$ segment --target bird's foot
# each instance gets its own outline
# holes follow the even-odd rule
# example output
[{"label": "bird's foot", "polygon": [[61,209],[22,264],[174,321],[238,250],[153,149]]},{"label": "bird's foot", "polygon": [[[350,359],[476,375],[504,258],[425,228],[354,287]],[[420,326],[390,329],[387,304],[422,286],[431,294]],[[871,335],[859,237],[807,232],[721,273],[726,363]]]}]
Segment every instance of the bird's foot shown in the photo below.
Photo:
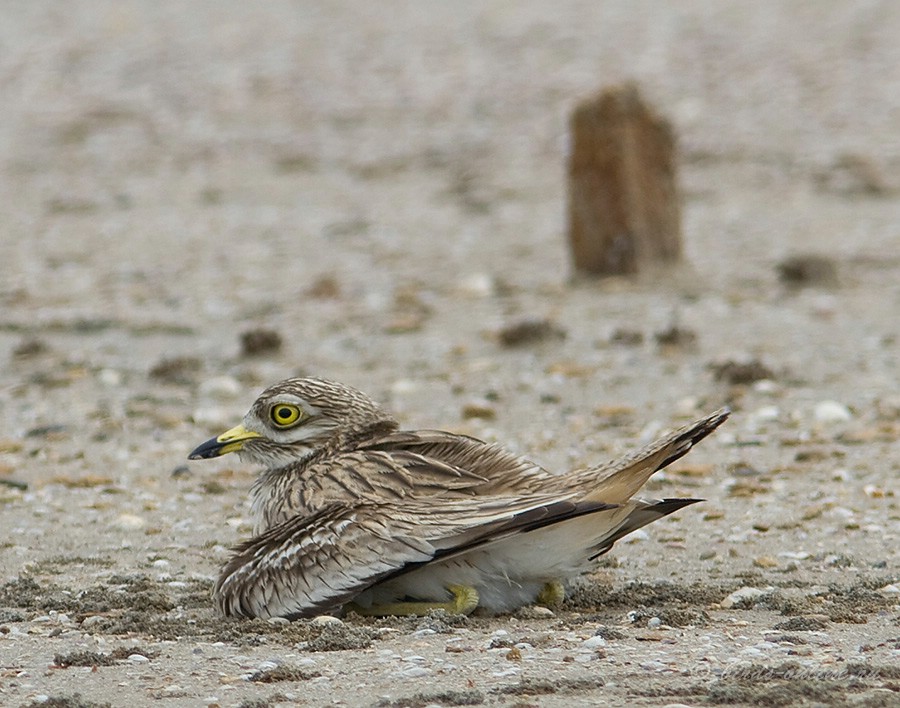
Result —
[{"label": "bird's foot", "polygon": [[565,600],[565,589],[562,582],[554,580],[546,583],[536,597],[536,604],[550,608],[557,607]]},{"label": "bird's foot", "polygon": [[435,610],[443,610],[449,614],[459,614],[468,615],[478,606],[479,598],[477,590],[472,586],[452,585],[447,588],[453,594],[453,599],[448,602],[404,602],[388,603],[363,607],[354,603],[349,603],[345,608],[362,616],[424,616]]}]

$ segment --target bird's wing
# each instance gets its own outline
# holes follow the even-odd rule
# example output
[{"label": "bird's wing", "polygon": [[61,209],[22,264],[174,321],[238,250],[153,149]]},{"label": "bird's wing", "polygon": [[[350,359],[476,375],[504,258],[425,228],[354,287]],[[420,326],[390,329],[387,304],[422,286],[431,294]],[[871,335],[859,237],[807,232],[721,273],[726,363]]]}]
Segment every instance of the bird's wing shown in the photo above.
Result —
[{"label": "bird's wing", "polygon": [[628,501],[655,472],[667,466],[687,453],[694,445],[712,432],[728,418],[730,410],[723,408],[654,442],[637,452],[603,466],[576,471],[565,476],[567,487],[584,489],[585,493],[578,498],[586,500],[594,500],[619,505]]},{"label": "bird's wing", "polygon": [[565,499],[535,496],[528,498],[499,497],[455,500],[436,506],[430,499],[410,499],[401,507],[386,504],[328,505],[310,516],[293,518],[242,544],[224,568],[215,589],[215,597],[225,615],[260,617],[306,617],[334,610],[377,582],[411,571],[417,567],[556,522],[609,507],[605,504],[572,502]]},{"label": "bird's wing", "polygon": [[622,522],[610,530],[608,534],[599,539],[591,550],[590,560],[593,560],[609,551],[618,540],[638,529],[677,511],[686,506],[702,501],[701,499],[683,498],[673,498],[675,499],[647,500],[634,499],[621,508],[628,513]]},{"label": "bird's wing", "polygon": [[[493,471],[480,463],[475,445],[465,456],[439,454],[451,446],[450,442],[438,446],[426,444],[406,446],[393,443],[369,445],[350,451],[342,452],[309,462],[304,468],[302,476],[293,477],[290,482],[293,488],[284,498],[289,499],[295,494],[299,500],[298,507],[312,508],[323,499],[345,501],[350,504],[359,499],[373,502],[406,500],[411,497],[439,496],[445,499],[462,498],[495,493],[541,493],[540,485],[519,489],[507,488],[494,491],[494,484],[486,475]],[[493,447],[480,443],[480,451],[489,462]],[[518,467],[508,467],[517,474],[526,469],[526,465],[520,463]],[[446,434],[450,441],[454,436]]]},{"label": "bird's wing", "polygon": [[393,455],[415,455],[439,467],[447,467],[458,472],[458,477],[479,494],[492,493],[539,492],[545,481],[553,476],[534,462],[513,453],[496,444],[488,443],[473,437],[436,430],[395,431],[366,446],[366,450],[383,451]]}]

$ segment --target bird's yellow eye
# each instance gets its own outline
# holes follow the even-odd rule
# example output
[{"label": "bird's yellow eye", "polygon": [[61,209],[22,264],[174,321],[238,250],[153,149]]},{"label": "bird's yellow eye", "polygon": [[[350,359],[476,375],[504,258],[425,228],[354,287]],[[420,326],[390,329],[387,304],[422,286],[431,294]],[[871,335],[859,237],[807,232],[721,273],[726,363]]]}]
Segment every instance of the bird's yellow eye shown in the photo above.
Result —
[{"label": "bird's yellow eye", "polygon": [[283,428],[289,427],[298,421],[301,417],[301,410],[294,404],[275,404],[270,411],[271,420],[276,427]]}]

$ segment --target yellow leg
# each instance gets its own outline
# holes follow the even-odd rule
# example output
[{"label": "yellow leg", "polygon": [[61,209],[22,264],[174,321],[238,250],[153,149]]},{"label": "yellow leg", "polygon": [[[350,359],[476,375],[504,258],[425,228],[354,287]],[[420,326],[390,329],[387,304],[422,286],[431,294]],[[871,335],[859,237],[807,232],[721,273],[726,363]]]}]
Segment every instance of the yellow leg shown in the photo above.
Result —
[{"label": "yellow leg", "polygon": [[536,600],[536,604],[542,605],[548,607],[556,607],[562,604],[565,599],[565,590],[563,584],[559,581],[551,581],[546,583],[537,596]]},{"label": "yellow leg", "polygon": [[424,616],[435,610],[443,610],[450,614],[459,614],[468,615],[477,607],[479,600],[478,592],[475,588],[468,586],[452,585],[447,588],[453,594],[453,599],[448,602],[400,602],[362,607],[354,603],[349,603],[346,608],[362,616]]}]

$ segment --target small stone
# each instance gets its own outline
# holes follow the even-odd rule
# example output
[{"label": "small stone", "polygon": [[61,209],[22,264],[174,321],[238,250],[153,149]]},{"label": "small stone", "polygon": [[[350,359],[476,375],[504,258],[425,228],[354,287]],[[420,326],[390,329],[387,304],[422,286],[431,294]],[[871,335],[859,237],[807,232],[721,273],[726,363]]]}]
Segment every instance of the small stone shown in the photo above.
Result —
[{"label": "small stone", "polygon": [[[286,618],[282,617],[271,617],[267,619],[268,623],[272,625],[286,625],[290,624],[290,620]],[[319,624],[325,624],[320,622]]]},{"label": "small stone", "polygon": [[241,333],[240,337],[241,349],[242,355],[246,357],[266,355],[278,352],[282,346],[282,337],[278,332],[270,329],[262,328],[255,328]]},{"label": "small stone", "polygon": [[341,295],[341,288],[338,280],[334,275],[328,274],[318,276],[306,290],[306,295],[315,299],[330,300],[338,299]]},{"label": "small stone", "polygon": [[48,353],[51,349],[44,341],[36,338],[30,338],[22,341],[13,349],[12,356],[17,359],[26,359]]},{"label": "small stone", "polygon": [[237,398],[242,392],[242,387],[238,381],[234,378],[229,376],[219,376],[203,381],[199,387],[199,391],[202,396],[225,400]]},{"label": "small stone", "polygon": [[463,405],[461,414],[464,419],[473,419],[473,418],[489,420],[496,418],[496,410],[493,406],[486,402],[478,401],[471,401]]},{"label": "small stone", "polygon": [[550,340],[560,340],[566,338],[566,331],[548,319],[532,318],[526,318],[507,325],[497,332],[497,338],[502,346],[510,348],[529,345]]},{"label": "small stone", "polygon": [[170,475],[173,479],[179,479],[186,478],[191,476],[191,469],[186,465],[180,465],[173,469]]},{"label": "small stone", "polygon": [[617,328],[612,333],[609,340],[611,344],[622,346],[633,347],[640,346],[644,341],[644,335],[642,331],[626,328]]},{"label": "small stone", "polygon": [[642,529],[638,529],[627,536],[621,541],[621,543],[628,544],[636,543],[644,541],[649,540],[650,536],[648,532]]},{"label": "small stone", "polygon": [[900,585],[892,583],[884,586],[877,591],[882,594],[891,595],[900,595]]},{"label": "small stone", "polygon": [[660,672],[668,669],[668,667],[665,663],[655,660],[642,662],[638,665],[646,671]]},{"label": "small stone", "polygon": [[754,566],[765,569],[769,569],[778,567],[779,563],[774,557],[770,556],[761,556],[754,559],[753,562]]},{"label": "small stone", "polygon": [[661,627],[662,623],[661,619],[658,617],[653,617],[648,620],[647,625],[648,629],[658,629]]},{"label": "small stone", "polygon": [[729,360],[722,363],[710,365],[716,380],[725,382],[730,385],[745,385],[752,384],[758,381],[775,378],[774,372],[759,360],[754,359],[746,361],[739,361]]},{"label": "small stone", "polygon": [[108,387],[116,387],[121,385],[122,381],[122,375],[119,371],[112,369],[102,369],[98,374],[98,379],[101,384]]},{"label": "small stone", "polygon": [[555,613],[549,608],[540,605],[536,605],[531,608],[531,616],[536,619],[546,619],[554,617]]},{"label": "small stone", "polygon": [[226,426],[233,417],[231,412],[218,407],[201,407],[193,411],[191,418],[194,423],[201,427],[217,429]]},{"label": "small stone", "polygon": [[666,329],[654,333],[654,338],[657,344],[661,347],[671,349],[692,349],[697,344],[697,334],[692,330],[673,324]]},{"label": "small stone", "polygon": [[595,635],[590,637],[582,642],[581,647],[584,649],[592,650],[606,646],[607,642],[605,638],[599,635]]},{"label": "small stone", "polygon": [[490,274],[480,272],[470,274],[462,278],[457,284],[457,288],[461,293],[474,298],[486,298],[495,294],[496,290],[496,283],[494,278]]},{"label": "small stone", "polygon": [[791,256],[781,261],[777,266],[777,272],[782,283],[793,288],[798,288],[807,286],[832,287],[838,284],[838,275],[836,263],[830,257],[814,254],[804,254]]},{"label": "small stone", "polygon": [[729,595],[721,601],[720,606],[724,609],[730,609],[736,606],[749,604],[768,594],[771,590],[764,590],[757,588],[745,586],[734,592]]},{"label": "small stone", "polygon": [[146,525],[145,519],[136,515],[127,513],[123,513],[114,520],[113,525],[121,529],[128,530],[134,530],[142,528]]},{"label": "small stone", "polygon": [[770,379],[762,379],[753,383],[752,388],[754,392],[761,394],[772,395],[778,392],[779,388],[778,384]]},{"label": "small stone", "polygon": [[773,405],[761,407],[752,413],[751,416],[752,420],[758,423],[767,422],[773,422],[778,420],[780,416],[780,411],[778,407]]},{"label": "small stone", "polygon": [[852,414],[848,408],[841,403],[831,400],[827,400],[819,403],[815,406],[814,415],[816,421],[828,424],[846,422],[852,419]]},{"label": "small stone", "polygon": [[136,653],[128,655],[127,660],[132,663],[146,663],[150,661],[146,656]]},{"label": "small stone", "polygon": [[336,617],[328,615],[319,615],[310,620],[311,624],[323,626],[326,625],[341,625],[345,623],[342,620]]},{"label": "small stone", "polygon": [[152,378],[165,383],[183,385],[192,383],[202,368],[202,362],[198,357],[184,356],[164,358],[151,368],[149,375]]}]

